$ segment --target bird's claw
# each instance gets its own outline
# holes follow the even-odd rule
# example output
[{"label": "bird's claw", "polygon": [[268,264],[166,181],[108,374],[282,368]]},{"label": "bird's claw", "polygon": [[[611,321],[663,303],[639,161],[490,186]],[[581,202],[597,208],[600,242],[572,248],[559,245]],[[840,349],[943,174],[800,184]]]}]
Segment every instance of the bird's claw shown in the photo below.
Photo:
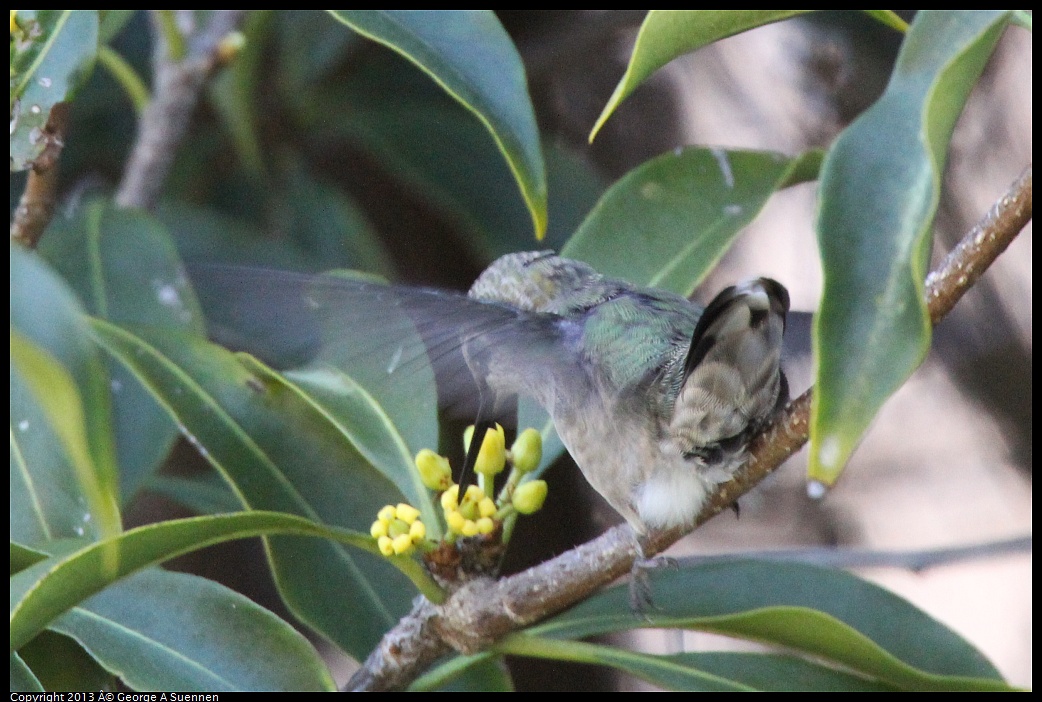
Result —
[{"label": "bird's claw", "polygon": [[653,590],[649,572],[657,568],[667,567],[679,570],[679,564],[675,558],[660,556],[649,558],[640,555],[635,560],[631,569],[631,577],[629,589],[630,605],[633,612],[648,618],[647,614],[649,610],[657,609],[653,600]]}]

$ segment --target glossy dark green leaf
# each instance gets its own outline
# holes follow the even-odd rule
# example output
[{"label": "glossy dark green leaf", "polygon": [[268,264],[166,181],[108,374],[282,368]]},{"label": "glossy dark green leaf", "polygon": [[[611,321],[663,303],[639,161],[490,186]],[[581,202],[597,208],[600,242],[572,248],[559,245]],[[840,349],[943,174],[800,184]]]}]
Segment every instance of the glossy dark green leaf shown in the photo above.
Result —
[{"label": "glossy dark green leaf", "polygon": [[280,87],[287,96],[305,98],[308,93],[304,90],[328,78],[340,62],[344,60],[350,51],[366,41],[352,32],[344,32],[339,24],[330,22],[328,16],[321,12],[313,10],[282,10],[274,14],[275,29],[279,48],[279,61],[277,79]]},{"label": "glossy dark green leaf", "polygon": [[39,550],[27,547],[12,540],[10,543],[10,552],[9,556],[10,570],[10,574],[13,574],[47,558],[48,554]]},{"label": "glossy dark green leaf", "polygon": [[[707,674],[748,686],[756,690],[781,692],[794,691],[819,692],[886,692],[895,691],[893,687],[816,662],[789,655],[730,652],[708,652],[704,653],[682,653],[662,657],[676,664],[703,671]],[[650,675],[641,675],[647,681],[664,686],[665,681],[661,681]]]},{"label": "glossy dark green leaf", "polygon": [[294,515],[266,512],[244,512],[161,522],[132,529],[117,536],[83,546],[36,563],[12,575],[10,583],[11,614],[10,618],[11,650],[19,649],[59,616],[89,597],[129,574],[185,553],[224,541],[278,533],[321,538],[300,539],[302,543],[324,543],[321,539],[335,539],[360,548],[376,550],[368,534],[327,527]]},{"label": "glossy dark green leaf", "polygon": [[337,268],[348,268],[386,276],[392,275],[393,269],[388,253],[373,227],[360,207],[345,193],[329,183],[314,177],[301,165],[287,170],[285,188],[286,205],[283,209],[287,216],[279,225],[290,239],[313,259],[322,262],[322,270]]},{"label": "glossy dark green leaf", "polygon": [[[445,692],[515,692],[515,687],[504,657],[496,655],[483,657],[479,660],[472,662],[457,675],[443,684],[436,687],[434,691]],[[410,690],[423,689],[410,687]]]},{"label": "glossy dark green leaf", "polygon": [[782,20],[807,11],[785,10],[651,10],[642,24],[625,73],[595,124],[590,136],[591,141],[616,108],[650,75],[674,59],[723,38],[760,26]]},{"label": "glossy dark green leaf", "polygon": [[125,9],[123,10],[99,10],[99,34],[98,38],[99,44],[107,44],[118,35],[138,10]]},{"label": "glossy dark green leaf", "polygon": [[50,628],[74,638],[97,660],[133,690],[224,691],[328,691],[336,689],[331,676],[312,645],[289,624],[247,598],[217,583],[192,575],[150,569],[132,575],[88,599],[56,620]]},{"label": "glossy dark green leaf", "polygon": [[[10,357],[14,378],[21,410],[29,402],[42,410],[42,417],[55,433],[76,478],[75,483],[66,482],[66,497],[75,496],[80,507],[72,510],[72,518],[81,522],[71,528],[77,535],[85,533],[88,524],[96,514],[102,527],[108,525],[107,534],[119,531],[119,513],[115,494],[99,481],[99,472],[91,454],[89,442],[85,427],[83,402],[71,375],[52,355],[12,329],[10,333]],[[30,460],[15,460],[15,445],[12,440],[12,479],[30,497],[36,500],[31,511],[44,537],[54,535],[43,505],[54,487],[46,484],[35,490],[36,484],[43,476],[33,472]],[[19,523],[30,515],[17,516]],[[29,420],[22,418],[20,424]]]},{"label": "glossy dark green leaf", "polygon": [[270,33],[272,13],[267,11],[253,11],[247,16],[241,29],[244,39],[243,45],[229,66],[212,77],[207,86],[209,100],[223,121],[245,174],[260,181],[267,177],[267,166],[258,129],[259,107],[257,103],[258,91],[270,67],[265,64],[268,51],[267,37]]},{"label": "glossy dark green leaf", "polygon": [[814,177],[821,154],[812,151],[795,158],[775,153],[691,147],[659,156],[632,170],[607,191],[560,254],[585,261],[605,275],[623,278],[637,284],[662,288],[688,295],[724,254],[743,227],[753,220],[776,189]]},{"label": "glossy dark green leaf", "polygon": [[57,103],[69,100],[92,69],[98,48],[98,14],[96,10],[24,10],[17,13],[17,20],[12,16],[12,24],[17,23],[11,34],[10,114],[11,118],[10,151],[11,171],[22,170],[30,167],[46,146],[43,132],[53,108]]},{"label": "glossy dark green leaf", "polygon": [[931,227],[937,206],[949,140],[954,124],[1008,20],[1005,11],[921,11],[912,23],[883,96],[838,138],[823,167],[817,229],[824,270],[824,289],[821,307],[815,318],[814,336],[817,376],[811,413],[809,477],[828,485],[835,481],[879,408],[922,362],[930,345],[931,329],[924,298],[924,283],[931,247]]},{"label": "glossy dark green leaf", "polygon": [[907,32],[909,27],[907,23],[898,15],[894,11],[888,10],[863,10],[864,13],[886,26],[903,33]]},{"label": "glossy dark green leaf", "polygon": [[471,668],[482,667],[493,664],[501,658],[498,654],[486,651],[478,654],[450,656],[442,662],[432,667],[427,671],[412,681],[408,689],[413,692],[424,692],[444,689],[451,685],[456,678],[467,673]]},{"label": "glossy dark green leaf", "polygon": [[17,652],[12,651],[10,655],[10,690],[12,693],[17,692],[44,692],[43,686],[30,668],[18,654]]},{"label": "glossy dark green leaf", "polygon": [[839,665],[885,683],[908,689],[1004,689],[999,673],[973,646],[925,613],[891,593],[844,572],[799,564],[735,559],[711,563],[653,575],[655,611],[642,618],[630,609],[628,587],[613,587],[556,618],[527,631],[530,635],[576,638],[647,626],[695,628],[786,647]]},{"label": "glossy dark green leaf", "polygon": [[43,688],[49,692],[81,692],[87,690],[100,691],[116,689],[117,680],[94,660],[77,642],[66,636],[54,632],[44,631],[17,652]]},{"label": "glossy dark green leaf", "polygon": [[[131,368],[182,426],[182,430],[250,507],[297,514],[321,522],[366,531],[382,505],[401,501],[401,493],[359,455],[319,410],[284,383],[252,371],[260,366],[253,360],[248,369],[236,355],[196,338],[136,328],[137,335],[96,320],[94,326],[105,347]],[[336,544],[289,538],[270,538],[268,552],[277,584],[290,609],[303,621],[358,658],[363,657],[382,635],[408,608],[413,590],[398,571],[383,559],[349,551]]]},{"label": "glossy dark green leaf", "polygon": [[165,201],[158,206],[156,216],[169,230],[183,259],[190,262],[200,261],[304,271],[315,271],[327,269],[330,263],[311,260],[308,254],[293,242],[284,237],[273,240],[259,236],[259,225],[230,216],[215,209],[178,201]]},{"label": "glossy dark green leaf", "polygon": [[24,543],[40,543],[55,538],[75,536],[79,533],[96,535],[96,526],[90,512],[85,509],[81,489],[67,451],[35,395],[12,364],[10,371],[10,403],[12,420],[10,427],[10,486],[11,492],[10,525],[11,538]]},{"label": "glossy dark green leaf", "polygon": [[431,539],[440,537],[440,508],[436,510],[431,493],[422,483],[414,464],[414,455],[423,448],[437,448],[437,428],[435,412],[427,412],[426,421],[420,420],[426,427],[426,440],[414,437],[412,447],[397,425],[401,421],[388,413],[376,398],[349,376],[331,367],[297,369],[285,372],[285,379],[301,390],[301,396],[326,416],[344,435],[369,463],[390,479],[404,494],[408,503],[420,510]]},{"label": "glossy dark green leaf", "polygon": [[547,191],[538,131],[527,88],[523,65],[511,40],[493,13],[487,10],[455,10],[451,11],[421,10],[351,10],[330,12],[339,20],[361,34],[385,45],[412,61],[476,116],[491,133],[510,166],[527,205],[539,237],[545,232],[547,219]]},{"label": "glossy dark green leaf", "polygon": [[514,655],[569,661],[608,666],[668,690],[683,691],[844,691],[887,692],[897,688],[819,663],[788,655],[753,653],[719,652],[654,655],[629,651],[610,646],[555,639],[546,639],[520,634],[509,637],[497,645],[497,650]]},{"label": "glossy dark green leaf", "polygon": [[673,690],[717,692],[752,691],[753,688],[674,661],[667,657],[638,653],[615,647],[572,641],[534,637],[521,634],[508,637],[496,645],[496,650],[507,654],[609,666]]},{"label": "glossy dark green leaf", "polygon": [[[13,244],[10,251],[11,327],[40,352],[28,351],[29,367],[16,369],[12,356],[11,379],[11,457],[12,497],[11,534],[16,541],[28,544],[56,538],[117,533],[121,527],[117,503],[118,495],[116,464],[110,420],[109,379],[85,321],[83,310],[63,282],[41,259]],[[41,388],[56,382],[59,386],[40,397]],[[74,444],[85,440],[86,456]],[[26,369],[35,369],[33,378],[26,377]],[[53,363],[63,370],[52,373]],[[71,414],[78,405],[78,419]],[[49,393],[61,391],[61,398]]]},{"label": "glossy dark green leaf", "polygon": [[220,475],[214,472],[209,472],[188,477],[157,475],[150,476],[143,484],[143,489],[163,496],[200,515],[232,512],[242,510],[242,503]]},{"label": "glossy dark green leaf", "polygon": [[[531,247],[531,230],[525,205],[510,169],[489,134],[465,109],[442,92],[406,61],[388,52],[362,53],[352,65],[352,72],[332,86],[311,86],[290,95],[299,129],[315,134],[319,143],[342,142],[350,151],[361,149],[414,198],[434,208],[461,230],[476,259],[486,261],[508,252]],[[548,144],[543,153],[547,175],[549,219],[544,245],[558,249],[580,222],[606,186],[586,159],[558,144]]]},{"label": "glossy dark green leaf", "polygon": [[[200,334],[204,331],[201,313],[169,234],[161,224],[145,212],[118,208],[98,199],[82,207],[72,217],[58,217],[52,223],[41,241],[40,254],[62,275],[90,314],[118,323],[136,323]],[[166,458],[178,431],[164,410],[122,365],[107,358],[115,436],[120,468],[120,487],[125,502],[134,496],[145,477],[157,470]]]}]

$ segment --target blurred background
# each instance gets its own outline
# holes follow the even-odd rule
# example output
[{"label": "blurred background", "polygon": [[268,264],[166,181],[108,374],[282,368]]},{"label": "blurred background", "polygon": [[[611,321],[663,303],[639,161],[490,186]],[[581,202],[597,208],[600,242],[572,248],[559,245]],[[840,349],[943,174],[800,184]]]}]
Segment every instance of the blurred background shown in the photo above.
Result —
[{"label": "blurred background", "polygon": [[[399,282],[465,290],[492,258],[509,251],[561,247],[609,184],[650,157],[691,143],[792,153],[830,145],[837,134],[880,95],[899,47],[900,35],[854,12],[827,12],[771,25],[714,44],[665,67],[625,102],[590,146],[586,136],[622,74],[644,12],[636,11],[508,11],[498,13],[523,58],[542,134],[548,173],[550,216],[547,240],[537,243],[512,175],[484,126],[409,63],[314,11],[249,14],[241,55],[211,81],[179,153],[157,214],[173,233],[184,259],[310,271],[346,266],[377,273]],[[726,512],[676,546],[676,555],[818,547],[914,551],[995,541],[1031,533],[1031,225],[938,328],[929,359],[882,411],[838,485],[820,502],[806,498],[802,452],[741,502],[741,518]],[[935,262],[981,217],[1031,160],[1031,37],[1024,31],[1008,30],[956,129],[935,230]],[[901,594],[976,643],[1012,683],[1031,686],[1031,556],[1029,548],[921,570],[876,567],[857,571]],[[822,286],[814,232],[815,182],[778,192],[697,294],[703,302],[735,279],[766,274],[789,286],[794,310],[813,312]],[[117,185],[132,141],[136,116],[125,95],[105,70],[97,70],[72,105],[62,167],[62,201],[67,208]],[[518,570],[574,546],[618,521],[565,456],[546,476],[553,488],[543,518],[523,520],[506,569]],[[255,544],[222,546],[183,559],[176,565],[221,580],[283,614],[265,569],[238,565],[262,560]],[[524,660],[512,662],[518,689],[612,689],[634,685],[600,669]],[[114,42],[142,75],[150,75],[151,29],[146,15],[138,11]],[[790,327],[794,353],[787,366],[794,396],[810,385],[809,325],[797,318]],[[126,514],[133,524],[182,513],[184,508],[143,491]],[[637,645],[666,651],[720,644],[707,635],[646,633]],[[173,449],[167,471],[207,470],[183,441]],[[22,191],[25,174],[11,174],[11,208]],[[353,665],[345,660],[336,675],[342,683]]]}]

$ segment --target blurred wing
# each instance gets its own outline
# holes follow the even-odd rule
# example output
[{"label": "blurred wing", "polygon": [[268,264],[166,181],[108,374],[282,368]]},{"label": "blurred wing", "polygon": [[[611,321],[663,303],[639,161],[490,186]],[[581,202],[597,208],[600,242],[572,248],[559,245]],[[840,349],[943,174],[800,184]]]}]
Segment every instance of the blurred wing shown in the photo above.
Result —
[{"label": "blurred wing", "polygon": [[384,284],[346,274],[309,275],[258,269],[199,266],[190,270],[209,322],[211,335],[225,345],[254,353],[277,367],[331,365],[346,373],[380,398],[390,393],[400,400],[414,394],[418,383],[437,381],[439,404],[453,415],[473,420],[480,404],[485,417],[504,413],[511,393],[527,393],[546,405],[557,382],[573,382],[578,366],[563,345],[569,322],[556,315],[521,311],[507,305],[477,301],[459,293]]}]

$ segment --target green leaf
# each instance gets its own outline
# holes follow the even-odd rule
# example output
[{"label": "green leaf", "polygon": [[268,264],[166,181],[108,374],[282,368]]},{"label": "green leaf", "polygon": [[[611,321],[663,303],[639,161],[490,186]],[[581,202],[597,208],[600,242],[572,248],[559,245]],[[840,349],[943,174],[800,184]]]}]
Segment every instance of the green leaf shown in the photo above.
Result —
[{"label": "green leaf", "polygon": [[[251,360],[248,369],[236,355],[197,338],[136,328],[137,335],[95,319],[94,330],[105,347],[131,369],[182,427],[182,431],[221,473],[248,507],[298,514],[317,521],[367,532],[380,506],[402,500],[394,485],[372,468],[316,407],[285,383],[273,381],[270,370],[260,377],[250,370],[261,367]],[[358,658],[364,657],[384,632],[407,611],[413,591],[387,559],[349,552],[337,544],[286,538],[268,539],[268,554],[279,591],[296,616]],[[417,584],[426,581],[421,572],[409,575]],[[437,598],[437,587],[424,591]],[[419,565],[404,558],[402,564]]]},{"label": "green leaf", "polygon": [[[41,240],[40,253],[63,277],[76,293],[89,313],[114,322],[146,324],[203,335],[204,331],[201,312],[169,235],[161,224],[145,212],[118,208],[101,199],[84,205],[71,217],[56,217]],[[163,409],[121,364],[107,358],[110,382],[113,426],[120,467],[120,487],[125,502],[135,495],[143,480],[161,466],[177,436],[177,430]]]},{"label": "green leaf", "polygon": [[543,237],[547,221],[547,191],[538,131],[527,88],[523,65],[509,37],[493,13],[487,10],[424,11],[420,10],[358,10],[354,11],[331,11],[334,17],[361,34],[388,47],[409,59],[475,115],[491,133],[511,168],[533,220],[537,237]]},{"label": "green leaf", "polygon": [[[789,655],[728,652],[710,652],[706,653],[684,653],[661,657],[676,664],[700,670],[708,674],[759,690],[782,692],[790,691],[879,692],[890,692],[895,688],[826,665]],[[664,682],[650,675],[641,675],[645,680],[662,686]]]},{"label": "green leaf", "polygon": [[694,147],[659,156],[630,171],[607,191],[560,254],[585,261],[605,275],[624,278],[636,284],[662,288],[687,295],[721,258],[741,230],[757,215],[772,193],[799,180],[813,178],[821,154],[812,151],[794,158],[775,153]]},{"label": "green leaf", "polygon": [[29,667],[15,651],[11,651],[10,658],[10,692],[44,692],[44,687]]},{"label": "green leaf", "polygon": [[862,10],[869,16],[886,26],[896,30],[902,33],[907,33],[909,26],[902,18],[893,11],[887,10]]},{"label": "green leaf", "polygon": [[[56,538],[117,533],[120,529],[116,464],[110,420],[109,380],[85,322],[82,309],[58,276],[33,254],[13,245],[10,252],[11,327],[31,345],[13,341],[11,375],[11,444],[12,494],[11,533],[14,539],[27,544]],[[22,363],[16,369],[15,354]]]},{"label": "green leaf", "polygon": [[344,32],[339,24],[331,23],[325,14],[311,10],[284,10],[273,13],[279,54],[277,81],[281,92],[288,100],[305,99],[310,95],[307,89],[331,77],[335,70],[351,51],[357,48],[366,41],[353,32]]},{"label": "green leaf", "polygon": [[609,666],[669,690],[684,691],[862,691],[876,692],[892,691],[896,688],[821,664],[786,655],[724,652],[653,655],[628,651],[609,646],[534,637],[519,634],[506,638],[495,648],[509,654],[558,660],[564,660]]},{"label": "green leaf", "polygon": [[242,503],[220,475],[215,472],[207,472],[202,474],[185,477],[158,475],[150,476],[142,486],[146,490],[163,496],[187,508],[196,514],[204,515],[238,511],[242,509]]},{"label": "green leaf", "polygon": [[289,270],[324,270],[330,263],[309,260],[309,256],[296,242],[281,238],[262,237],[261,227],[258,223],[235,218],[214,209],[177,201],[164,201],[158,205],[156,215],[172,234],[182,258],[187,261],[203,261]]},{"label": "green leaf", "polygon": [[296,516],[269,512],[246,512],[242,513],[175,520],[138,527],[117,536],[48,558],[11,576],[11,650],[17,650],[63,613],[127,575],[185,553],[229,540],[279,533],[339,540],[360,548],[375,550],[372,539],[366,534],[343,529],[333,529]]},{"label": "green leaf", "polygon": [[149,569],[126,578],[81,603],[55,621],[50,628],[73,638],[107,669],[134,690],[223,691],[260,691],[335,690],[335,683],[312,645],[286,622],[244,596],[214,582],[192,575]]},{"label": "green leaf", "polygon": [[284,186],[285,206],[280,208],[286,215],[286,221],[278,223],[284,234],[313,260],[321,263],[321,269],[348,268],[388,276],[393,273],[393,266],[382,242],[361,208],[346,193],[330,184],[312,176],[301,164],[296,164],[286,175]]},{"label": "green leaf", "polygon": [[817,377],[811,412],[809,477],[826,484],[834,483],[878,409],[921,363],[930,345],[931,327],[924,299],[924,283],[931,247],[931,226],[937,206],[947,149],[953,126],[1005,26],[1008,15],[1002,11],[922,11],[916,17],[902,47],[889,84],[882,97],[838,138],[823,166],[817,231],[824,269],[824,288],[821,307],[815,318],[814,337]]},{"label": "green leaf", "polygon": [[[468,235],[467,240],[482,258],[490,258],[500,239],[515,240],[519,230],[529,239],[531,231],[526,221],[526,209],[512,175],[486,130],[463,109],[426,85],[405,84],[395,93],[377,90],[371,85],[377,75],[391,74],[385,80],[402,79],[404,71],[393,65],[380,67],[343,85],[342,93],[332,99],[320,93],[312,103],[301,107],[308,112],[300,118],[326,140],[344,140],[369,154],[413,195],[447,215]],[[349,112],[338,108],[346,102],[353,106]],[[473,173],[482,173],[482,179],[474,180]]]},{"label": "green leaf", "polygon": [[505,654],[594,664],[607,665],[674,690],[721,692],[752,691],[750,687],[708,674],[698,669],[675,662],[666,657],[637,653],[615,647],[578,642],[534,637],[523,634],[516,634],[507,637],[496,645],[496,650]]},{"label": "green leaf", "polygon": [[98,38],[99,44],[107,44],[113,40],[122,30],[138,10],[124,9],[126,10],[99,10],[99,34]]},{"label": "green leaf", "polygon": [[528,630],[527,635],[578,638],[649,626],[699,629],[785,647],[844,667],[875,680],[906,689],[1006,689],[997,671],[973,646],[939,622],[893,594],[844,572],[793,563],[729,559],[653,575],[654,597],[659,609],[644,618],[632,613],[627,586],[607,590],[554,619]]},{"label": "green leaf", "polygon": [[46,145],[43,131],[55,105],[72,99],[76,90],[92,69],[98,47],[98,15],[96,10],[22,10],[17,13],[17,28],[11,35],[10,115],[11,119],[10,151],[11,171],[24,170],[31,167]]},{"label": "green leaf", "polygon": [[270,33],[272,13],[265,11],[258,11],[247,14],[242,29],[244,43],[229,66],[224,70],[219,72],[208,82],[207,95],[230,137],[238,158],[246,175],[262,182],[267,175],[266,166],[257,121],[261,114],[257,99],[257,93],[268,68],[266,62],[269,44],[266,39]]},{"label": "green leaf", "polygon": [[475,654],[451,656],[443,662],[431,668],[411,682],[408,690],[412,692],[424,692],[444,689],[460,676],[465,675],[471,668],[488,666],[502,657],[488,651]]},{"label": "green leaf", "polygon": [[17,652],[44,689],[49,692],[79,691],[90,690],[116,690],[117,680],[96,662],[78,643],[66,636],[45,630]]},{"label": "green leaf", "polygon": [[415,680],[408,688],[409,692],[427,691],[443,693],[514,693],[514,683],[503,656],[495,654],[479,653],[472,656],[455,656],[445,665],[439,667],[440,675],[433,677],[423,676]]},{"label": "green leaf", "polygon": [[716,41],[762,25],[773,23],[808,11],[758,10],[651,10],[645,18],[637,37],[626,71],[595,124],[588,139],[592,142],[599,130],[619,105],[650,75],[674,59]]},{"label": "green leaf", "polygon": [[[114,493],[101,484],[99,473],[92,458],[85,428],[83,403],[71,376],[53,356],[12,329],[10,333],[10,352],[12,365],[28,389],[61,442],[77,479],[78,494],[82,495],[87,506],[85,514],[82,508],[76,512],[87,523],[95,514],[104,533],[118,533],[120,527],[119,512]],[[30,467],[26,461],[18,460],[20,484],[33,494],[32,485],[40,476],[32,476]],[[40,527],[49,535],[50,530],[44,516],[44,506],[38,503],[33,511],[40,520]],[[15,467],[15,446],[12,440],[12,468]],[[78,534],[85,532],[82,524],[72,528]],[[42,486],[44,491],[52,486]],[[43,495],[32,495],[42,499]]]},{"label": "green leaf", "polygon": [[10,550],[9,561],[11,574],[24,569],[48,557],[47,553],[20,544],[12,540],[10,543]]},{"label": "green leaf", "polygon": [[[379,470],[401,490],[407,502],[421,511],[423,522],[428,526],[428,537],[437,540],[440,536],[441,510],[435,507],[430,491],[424,486],[414,465],[413,458],[423,445],[411,449],[392,417],[374,397],[351,377],[330,366],[286,371],[283,382],[288,381],[301,392],[301,396],[327,417],[370,464]],[[427,447],[437,446],[436,426],[433,413],[429,413],[427,424],[431,430]],[[271,374],[270,380],[278,380],[277,374]]]}]

